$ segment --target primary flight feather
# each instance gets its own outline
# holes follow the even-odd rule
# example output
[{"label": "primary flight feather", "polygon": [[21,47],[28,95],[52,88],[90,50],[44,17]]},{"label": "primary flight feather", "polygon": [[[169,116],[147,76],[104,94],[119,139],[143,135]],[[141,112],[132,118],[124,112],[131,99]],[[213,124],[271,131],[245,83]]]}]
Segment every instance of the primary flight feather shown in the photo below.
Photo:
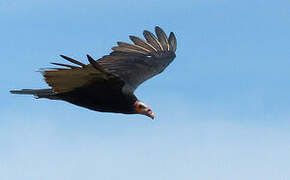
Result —
[{"label": "primary flight feather", "polygon": [[134,44],[122,42],[117,42],[118,46],[112,47],[113,52],[95,61],[91,56],[87,55],[89,64],[84,64],[72,58],[62,55],[60,56],[75,65],[71,65],[59,63],[51,63],[62,67],[46,70],[42,72],[46,82],[52,89],[32,89],[12,90],[11,93],[16,94],[28,94],[33,95],[38,98],[46,98],[56,100],[63,100],[92,110],[104,112],[112,112],[130,114],[143,114],[153,119],[154,115],[151,109],[137,98],[134,94],[135,89],[142,83],[148,79],[160,73],[172,62],[175,57],[176,45],[176,39],[174,33],[170,33],[168,38],[164,31],[159,27],[155,27],[156,36],[152,33],[145,30],[143,34],[146,40],[133,36],[130,37]]}]

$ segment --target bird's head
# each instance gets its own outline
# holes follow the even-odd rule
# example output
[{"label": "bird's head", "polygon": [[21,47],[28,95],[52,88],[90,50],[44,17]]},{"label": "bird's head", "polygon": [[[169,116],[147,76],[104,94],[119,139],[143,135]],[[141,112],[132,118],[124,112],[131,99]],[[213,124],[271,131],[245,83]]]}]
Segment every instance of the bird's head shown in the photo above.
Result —
[{"label": "bird's head", "polygon": [[136,113],[145,115],[151,118],[152,119],[154,119],[154,114],[149,106],[148,106],[142,102],[138,100],[134,103],[134,109]]}]

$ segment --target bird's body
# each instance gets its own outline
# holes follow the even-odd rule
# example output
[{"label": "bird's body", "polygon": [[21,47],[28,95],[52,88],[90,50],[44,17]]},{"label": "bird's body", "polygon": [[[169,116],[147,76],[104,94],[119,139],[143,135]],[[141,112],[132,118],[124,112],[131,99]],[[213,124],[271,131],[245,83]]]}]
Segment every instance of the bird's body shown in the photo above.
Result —
[{"label": "bird's body", "polygon": [[130,38],[135,44],[130,44],[122,42],[118,42],[118,46],[112,48],[114,51],[110,54],[96,60],[87,55],[90,64],[84,64],[71,58],[61,55],[65,59],[79,66],[56,63],[52,63],[66,68],[56,68],[47,70],[42,72],[45,80],[52,89],[41,89],[37,90],[29,89],[25,89],[17,91],[11,91],[11,93],[18,94],[31,94],[39,98],[45,98],[59,100],[63,100],[71,103],[80,106],[93,110],[103,112],[111,112],[129,114],[143,114],[153,118],[154,115],[150,108],[136,98],[134,94],[135,89],[143,82],[152,77],[162,72],[172,61],[175,57],[176,41],[174,34],[170,33],[169,39],[159,27],[155,27],[157,38],[147,30],[143,32],[146,41],[131,35]]},{"label": "bird's body", "polygon": [[99,87],[97,88],[101,90],[97,93],[93,92],[88,88],[82,88],[69,92],[60,94],[57,96],[58,98],[79,106],[85,107],[92,110],[103,112],[111,112],[120,113],[131,114],[135,113],[133,106],[135,102],[137,99],[135,95],[133,94],[125,94],[120,91],[116,91],[110,87]]}]

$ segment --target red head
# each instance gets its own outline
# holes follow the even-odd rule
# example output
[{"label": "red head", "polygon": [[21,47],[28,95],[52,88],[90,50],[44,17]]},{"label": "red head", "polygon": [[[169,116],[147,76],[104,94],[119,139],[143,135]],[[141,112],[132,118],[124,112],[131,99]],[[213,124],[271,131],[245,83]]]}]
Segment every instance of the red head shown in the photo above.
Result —
[{"label": "red head", "polygon": [[154,114],[149,106],[148,106],[142,102],[138,100],[134,103],[134,108],[136,113],[145,115],[151,118],[152,119],[154,119]]}]

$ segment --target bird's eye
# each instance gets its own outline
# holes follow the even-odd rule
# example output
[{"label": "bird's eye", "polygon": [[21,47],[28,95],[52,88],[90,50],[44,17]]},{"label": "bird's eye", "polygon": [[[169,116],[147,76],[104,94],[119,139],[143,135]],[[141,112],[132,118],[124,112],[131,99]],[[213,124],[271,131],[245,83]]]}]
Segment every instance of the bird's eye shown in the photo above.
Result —
[{"label": "bird's eye", "polygon": [[144,108],[144,106],[140,104],[139,103],[138,108],[142,109],[140,108]]}]

